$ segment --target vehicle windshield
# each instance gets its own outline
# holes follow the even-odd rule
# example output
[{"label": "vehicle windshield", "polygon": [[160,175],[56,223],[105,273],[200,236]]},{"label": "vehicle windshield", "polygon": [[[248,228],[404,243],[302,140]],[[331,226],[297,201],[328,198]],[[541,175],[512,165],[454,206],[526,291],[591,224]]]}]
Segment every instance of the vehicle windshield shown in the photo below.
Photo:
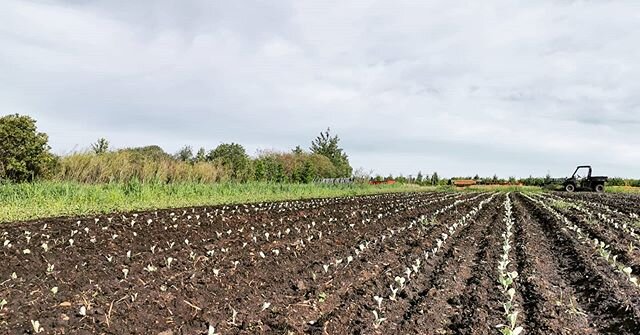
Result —
[{"label": "vehicle windshield", "polygon": [[583,167],[578,169],[577,169],[574,175],[576,179],[582,179],[587,177],[589,173],[589,169],[587,167]]}]

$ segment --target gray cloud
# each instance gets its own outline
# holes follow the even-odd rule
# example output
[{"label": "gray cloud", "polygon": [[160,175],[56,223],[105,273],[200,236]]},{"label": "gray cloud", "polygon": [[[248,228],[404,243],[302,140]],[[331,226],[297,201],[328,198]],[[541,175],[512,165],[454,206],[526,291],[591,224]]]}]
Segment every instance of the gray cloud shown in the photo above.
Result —
[{"label": "gray cloud", "polygon": [[7,1],[0,2],[0,112],[32,114],[49,135],[55,152],[68,152],[82,147],[104,135],[116,146],[158,144],[171,152],[186,144],[209,147],[228,141],[244,143],[249,151],[268,148],[287,150],[299,144],[305,147],[318,132],[330,125],[340,136],[353,164],[384,174],[440,171],[447,175],[488,175],[519,176],[570,173],[575,164],[591,163],[602,173],[638,178],[640,155],[640,107],[639,88],[640,24],[634,14],[639,8],[637,2],[535,1],[524,3],[494,0],[454,5],[447,1],[334,1],[330,2],[270,1]]}]

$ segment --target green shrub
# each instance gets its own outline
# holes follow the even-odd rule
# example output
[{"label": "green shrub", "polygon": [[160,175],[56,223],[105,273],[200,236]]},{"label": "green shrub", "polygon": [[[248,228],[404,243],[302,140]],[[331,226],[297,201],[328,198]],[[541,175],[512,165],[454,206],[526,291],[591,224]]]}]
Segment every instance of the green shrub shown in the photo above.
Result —
[{"label": "green shrub", "polygon": [[322,155],[328,158],[335,168],[337,173],[336,177],[350,177],[353,171],[348,159],[348,156],[343,149],[338,146],[340,140],[337,135],[331,136],[329,128],[325,132],[321,132],[319,136],[314,140],[312,142],[310,149],[312,153]]},{"label": "green shrub", "polygon": [[207,160],[219,163],[224,168],[230,171],[232,179],[242,181],[247,181],[252,177],[251,168],[252,168],[251,161],[244,148],[241,144],[231,143],[229,144],[221,144],[213,150],[207,155]]},{"label": "green shrub", "polygon": [[618,177],[608,178],[607,185],[610,186],[625,186],[626,183],[624,179]]},{"label": "green shrub", "polygon": [[4,116],[0,118],[0,179],[16,182],[32,181],[39,177],[47,177],[55,167],[56,161],[54,156],[49,152],[48,137],[45,133],[38,132],[35,124],[35,120],[27,116],[23,116],[16,114]]},{"label": "green shrub", "polygon": [[259,181],[284,182],[303,183],[309,183],[318,178],[332,178],[340,176],[337,169],[325,155],[295,152],[290,153],[268,152],[262,152],[254,162],[255,175],[255,179]]}]

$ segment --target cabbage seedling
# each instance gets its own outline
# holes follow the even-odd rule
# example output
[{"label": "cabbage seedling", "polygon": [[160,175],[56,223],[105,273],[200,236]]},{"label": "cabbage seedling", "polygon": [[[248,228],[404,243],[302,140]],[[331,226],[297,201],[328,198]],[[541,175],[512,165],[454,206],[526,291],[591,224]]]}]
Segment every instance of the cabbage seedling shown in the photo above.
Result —
[{"label": "cabbage seedling", "polygon": [[34,331],[34,333],[39,333],[45,330],[40,326],[40,325],[39,321],[37,321],[31,320],[32,327]]},{"label": "cabbage seedling", "polygon": [[378,306],[378,308],[381,308],[381,305],[383,301],[383,298],[378,296],[374,296],[373,298],[376,302]]},{"label": "cabbage seedling", "polygon": [[215,328],[211,325],[209,325],[207,333],[207,335],[220,335],[217,333],[215,333]]},{"label": "cabbage seedling", "polygon": [[237,314],[238,314],[236,310],[230,306],[229,307],[231,308],[232,312],[232,321],[229,323],[232,325],[237,326],[236,322],[236,318]]},{"label": "cabbage seedling", "polygon": [[393,285],[390,285],[390,289],[392,293],[391,294],[389,298],[390,300],[395,301],[396,299],[396,294],[398,290],[398,289],[393,287]]},{"label": "cabbage seedling", "polygon": [[381,324],[383,322],[387,319],[385,318],[380,318],[376,310],[372,311],[374,315],[375,319],[374,324],[374,328],[376,328],[377,329]]},{"label": "cabbage seedling", "polygon": [[513,298],[515,294],[515,289],[513,288],[509,288],[509,291],[508,289],[507,293],[511,302],[512,300],[513,302]]},{"label": "cabbage seedling", "polygon": [[400,286],[400,289],[404,289],[406,279],[403,277],[396,276],[395,278],[395,282]]}]

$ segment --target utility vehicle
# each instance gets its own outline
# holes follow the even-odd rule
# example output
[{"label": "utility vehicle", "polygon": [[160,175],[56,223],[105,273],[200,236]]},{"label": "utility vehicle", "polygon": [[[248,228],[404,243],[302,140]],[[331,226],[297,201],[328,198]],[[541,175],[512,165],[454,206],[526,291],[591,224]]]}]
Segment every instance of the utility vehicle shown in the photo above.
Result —
[{"label": "utility vehicle", "polygon": [[587,165],[583,166],[578,166],[571,177],[566,179],[563,183],[563,187],[565,191],[569,192],[573,192],[577,190],[595,191],[599,193],[604,192],[605,186],[606,181],[608,180],[608,176],[592,176],[592,167]]}]

